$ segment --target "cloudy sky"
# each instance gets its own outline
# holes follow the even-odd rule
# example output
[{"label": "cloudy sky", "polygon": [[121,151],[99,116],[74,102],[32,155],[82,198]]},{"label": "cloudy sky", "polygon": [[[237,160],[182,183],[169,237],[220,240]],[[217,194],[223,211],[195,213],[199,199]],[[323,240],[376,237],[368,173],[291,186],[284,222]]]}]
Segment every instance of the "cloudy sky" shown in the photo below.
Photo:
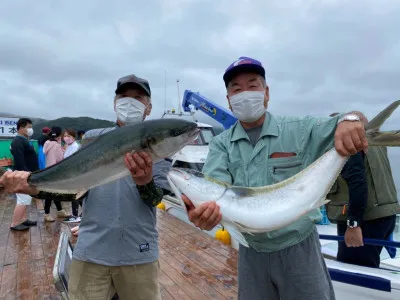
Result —
[{"label": "cloudy sky", "polygon": [[[51,119],[63,116],[87,116],[114,120],[112,99],[118,77],[131,73],[147,78],[150,82],[153,94],[153,117],[159,117],[166,108],[177,108],[178,96],[176,80],[180,81],[180,98],[185,89],[199,92],[227,108],[222,77],[225,67],[244,54],[261,60],[266,68],[271,97],[269,110],[277,114],[298,115],[326,115],[334,111],[362,110],[369,118],[393,101],[400,98],[400,38],[397,31],[400,26],[400,2],[393,0],[378,1],[368,0],[332,0],[316,1],[286,0],[281,2],[269,0],[166,0],[130,1],[126,0],[104,1],[92,0],[80,1],[8,1],[0,7],[0,112],[5,112]],[[400,186],[400,149],[390,149],[392,163],[396,179]],[[400,112],[396,112],[384,128],[400,129]]]}]

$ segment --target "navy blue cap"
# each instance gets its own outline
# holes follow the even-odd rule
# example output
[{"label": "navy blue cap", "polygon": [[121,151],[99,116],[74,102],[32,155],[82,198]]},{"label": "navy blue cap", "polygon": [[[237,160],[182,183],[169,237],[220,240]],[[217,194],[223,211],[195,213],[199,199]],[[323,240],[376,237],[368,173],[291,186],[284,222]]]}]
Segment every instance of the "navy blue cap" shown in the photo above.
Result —
[{"label": "navy blue cap", "polygon": [[261,75],[265,80],[265,70],[262,65],[260,61],[247,57],[241,56],[243,57],[240,57],[229,66],[226,70],[223,76],[224,82],[225,80],[225,86],[229,85],[228,84],[237,74],[245,72],[255,73]]},{"label": "navy blue cap", "polygon": [[122,78],[119,79],[117,83],[117,87],[115,91],[116,94],[118,94],[126,87],[130,85],[138,86],[144,90],[149,97],[151,97],[151,92],[150,87],[148,81],[137,76],[133,74],[122,77]]}]

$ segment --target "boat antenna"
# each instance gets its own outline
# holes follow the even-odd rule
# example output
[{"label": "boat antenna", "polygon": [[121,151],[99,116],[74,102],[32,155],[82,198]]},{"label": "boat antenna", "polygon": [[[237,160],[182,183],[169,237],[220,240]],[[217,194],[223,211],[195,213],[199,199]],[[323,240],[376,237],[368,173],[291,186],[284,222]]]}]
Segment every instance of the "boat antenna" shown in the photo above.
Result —
[{"label": "boat antenna", "polygon": [[179,79],[176,80],[177,84],[178,98],[178,114],[181,115],[181,112],[180,99],[179,83]]},{"label": "boat antenna", "polygon": [[164,90],[164,113],[166,112],[167,96],[167,72],[165,69],[165,75]]}]

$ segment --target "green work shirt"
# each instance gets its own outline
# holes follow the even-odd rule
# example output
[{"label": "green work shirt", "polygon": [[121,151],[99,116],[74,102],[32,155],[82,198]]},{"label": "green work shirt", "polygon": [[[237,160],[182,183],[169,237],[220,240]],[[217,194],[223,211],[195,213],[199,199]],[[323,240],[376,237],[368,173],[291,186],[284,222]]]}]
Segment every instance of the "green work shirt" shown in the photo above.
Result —
[{"label": "green work shirt", "polygon": [[[309,165],[334,146],[334,135],[338,120],[343,114],[332,117],[286,117],[274,116],[266,111],[266,118],[257,144],[253,147],[247,134],[239,122],[212,139],[209,146],[209,153],[203,168],[203,173],[211,177],[228,183],[237,186],[256,187],[270,185],[281,181],[296,174]],[[251,247],[260,252],[272,252],[292,246],[304,240],[315,229],[315,222],[320,221],[322,216],[319,209],[315,209],[291,224],[283,228],[266,233],[260,233],[252,235],[243,234]],[[281,157],[290,152],[293,156]],[[318,184],[318,178],[316,178],[316,184]]]}]

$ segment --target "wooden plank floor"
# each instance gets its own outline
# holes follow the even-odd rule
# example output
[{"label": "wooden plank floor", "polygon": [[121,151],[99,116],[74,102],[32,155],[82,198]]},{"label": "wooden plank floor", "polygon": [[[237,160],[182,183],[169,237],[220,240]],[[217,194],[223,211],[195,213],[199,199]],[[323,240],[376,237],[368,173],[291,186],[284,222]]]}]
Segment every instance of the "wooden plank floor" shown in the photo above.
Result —
[{"label": "wooden plank floor", "polygon": [[[207,299],[237,299],[237,251],[223,244],[197,229],[183,222],[163,211],[158,210],[158,222],[161,272],[160,277],[162,300]],[[76,243],[76,238],[71,236],[70,230],[75,224],[66,224],[58,221],[51,223],[43,222],[43,206],[41,200],[33,201],[29,209],[30,220],[38,220],[38,225],[25,232],[12,232],[9,228],[15,204],[15,199],[0,199],[0,299],[61,299],[53,283],[52,270],[60,233],[65,232],[70,236],[72,244]],[[63,207],[70,212],[70,204],[64,202]],[[56,210],[52,207],[52,213],[55,217]]]}]

